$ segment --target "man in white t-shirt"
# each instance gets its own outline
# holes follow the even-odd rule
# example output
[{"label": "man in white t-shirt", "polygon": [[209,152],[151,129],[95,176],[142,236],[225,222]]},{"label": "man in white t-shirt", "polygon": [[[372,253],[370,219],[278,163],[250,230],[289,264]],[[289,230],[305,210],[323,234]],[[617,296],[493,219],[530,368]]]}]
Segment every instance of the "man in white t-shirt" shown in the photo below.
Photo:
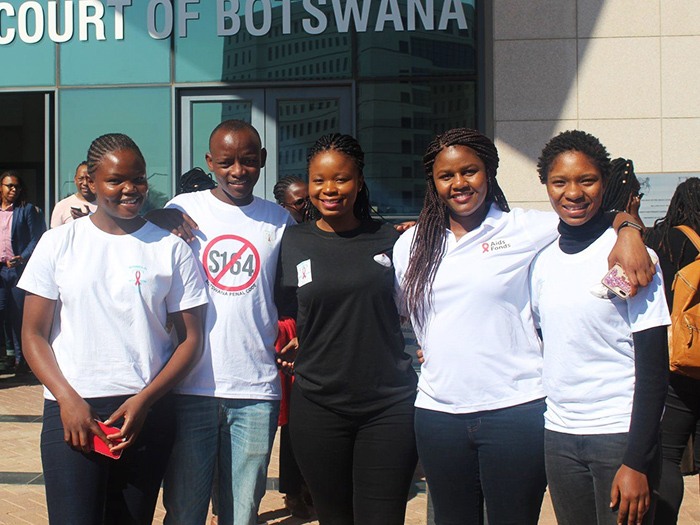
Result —
[{"label": "man in white t-shirt", "polygon": [[87,183],[87,162],[83,161],[77,168],[75,173],[74,180],[77,190],[75,193],[57,203],[52,213],[50,223],[50,228],[54,228],[81,217],[94,213],[97,208],[96,196],[92,192]]},{"label": "man in white t-shirt", "polygon": [[167,204],[163,216],[172,208],[188,215],[199,225],[190,244],[207,284],[210,302],[205,319],[205,340],[203,356],[190,373],[176,389],[178,411],[177,436],[164,486],[165,524],[203,524],[206,519],[214,474],[218,466],[218,516],[221,524],[252,525],[256,523],[259,504],[266,489],[267,468],[277,424],[281,393],[274,349],[278,321],[273,292],[280,240],[286,227],[295,224],[289,213],[278,205],[253,196],[253,190],[267,156],[257,132],[249,123],[232,120],[221,123],[212,133],[206,160],[218,183],[213,190],[178,195]]}]

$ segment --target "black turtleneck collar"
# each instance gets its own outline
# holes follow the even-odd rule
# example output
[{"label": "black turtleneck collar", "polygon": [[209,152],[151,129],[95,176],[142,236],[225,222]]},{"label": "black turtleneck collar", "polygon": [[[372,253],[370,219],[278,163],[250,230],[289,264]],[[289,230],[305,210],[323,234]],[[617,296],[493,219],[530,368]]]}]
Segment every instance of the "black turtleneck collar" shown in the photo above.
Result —
[{"label": "black turtleneck collar", "polygon": [[560,234],[559,242],[559,246],[564,253],[569,254],[574,254],[584,250],[602,235],[613,223],[614,214],[605,214],[601,208],[595,216],[585,223],[579,226],[572,226],[560,219],[558,230]]}]

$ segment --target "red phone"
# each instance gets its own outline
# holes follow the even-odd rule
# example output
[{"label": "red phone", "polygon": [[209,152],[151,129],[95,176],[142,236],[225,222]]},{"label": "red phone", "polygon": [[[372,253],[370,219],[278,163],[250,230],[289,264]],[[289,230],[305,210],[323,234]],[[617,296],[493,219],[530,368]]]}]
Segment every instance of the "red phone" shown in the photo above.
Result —
[{"label": "red phone", "polygon": [[[114,452],[96,435],[93,435],[93,441],[91,445],[91,449],[98,453],[113,459],[119,459],[121,455],[121,450]],[[115,427],[110,427],[99,421],[96,421],[102,430],[107,435],[115,434],[121,430]]]}]

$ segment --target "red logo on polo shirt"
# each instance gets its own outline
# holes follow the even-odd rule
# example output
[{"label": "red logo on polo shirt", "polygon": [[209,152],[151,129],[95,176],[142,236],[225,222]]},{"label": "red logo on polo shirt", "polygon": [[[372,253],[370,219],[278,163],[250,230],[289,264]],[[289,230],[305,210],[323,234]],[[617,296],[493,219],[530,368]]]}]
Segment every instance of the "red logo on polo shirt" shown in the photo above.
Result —
[{"label": "red logo on polo shirt", "polygon": [[482,253],[487,253],[504,250],[511,248],[511,244],[507,240],[502,239],[496,240],[488,242],[485,242],[481,244],[482,249]]}]

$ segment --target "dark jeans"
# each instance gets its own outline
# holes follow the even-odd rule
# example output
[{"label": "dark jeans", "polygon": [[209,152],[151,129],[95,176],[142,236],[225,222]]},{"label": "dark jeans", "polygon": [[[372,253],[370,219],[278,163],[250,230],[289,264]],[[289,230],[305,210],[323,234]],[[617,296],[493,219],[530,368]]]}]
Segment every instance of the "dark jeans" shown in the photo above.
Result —
[{"label": "dark jeans", "polygon": [[[51,525],[98,525],[105,524],[124,525],[151,524],[160,487],[174,439],[175,421],[174,408],[170,397],[166,396],[154,404],[150,409],[143,428],[135,443],[124,451],[120,459],[114,460],[93,452],[86,454],[73,449],[65,443],[59,405],[54,401],[45,400],[41,447],[41,451],[49,518]],[[103,420],[108,418],[129,396],[86,399]],[[123,422],[118,422],[115,426],[120,427]]]},{"label": "dark jeans", "polygon": [[302,487],[304,480],[297,462],[291,443],[288,424],[280,426],[279,468],[279,492],[294,497],[300,497],[302,494]]},{"label": "dark jeans", "polygon": [[[610,509],[610,497],[613,480],[622,463],[628,440],[628,433],[593,435],[579,435],[567,434],[546,430],[545,435],[545,450],[547,478],[549,482],[549,489],[557,521],[569,525],[617,525],[617,509]],[[651,505],[644,519],[643,524],[653,523],[660,475],[661,457],[659,453],[648,474],[651,497]]]},{"label": "dark jeans", "polygon": [[680,467],[683,454],[690,437],[694,435],[694,463],[696,468],[700,467],[700,381],[671,372],[662,425],[662,439],[663,467],[660,488],[660,493],[656,511],[656,522],[663,525],[676,523],[684,492],[684,485]]},{"label": "dark jeans", "polygon": [[320,523],[324,525],[399,525],[404,523],[407,497],[417,460],[413,427],[413,397],[384,410],[360,416],[341,415],[307,400],[295,384],[291,393],[290,433],[296,458],[311,493]]},{"label": "dark jeans", "polygon": [[14,347],[15,357],[15,363],[18,364],[22,361],[21,342],[21,337],[22,317],[24,304],[25,292],[16,286],[20,276],[17,268],[9,268],[3,264],[0,268],[0,328],[4,330],[3,323],[8,327],[8,336],[12,341]]},{"label": "dark jeans", "polygon": [[508,408],[465,414],[452,414],[416,408],[415,426],[419,454],[434,505],[436,525],[479,524],[482,518],[482,492],[485,500],[489,524],[537,524],[546,484],[544,461],[544,400],[538,400]]}]

